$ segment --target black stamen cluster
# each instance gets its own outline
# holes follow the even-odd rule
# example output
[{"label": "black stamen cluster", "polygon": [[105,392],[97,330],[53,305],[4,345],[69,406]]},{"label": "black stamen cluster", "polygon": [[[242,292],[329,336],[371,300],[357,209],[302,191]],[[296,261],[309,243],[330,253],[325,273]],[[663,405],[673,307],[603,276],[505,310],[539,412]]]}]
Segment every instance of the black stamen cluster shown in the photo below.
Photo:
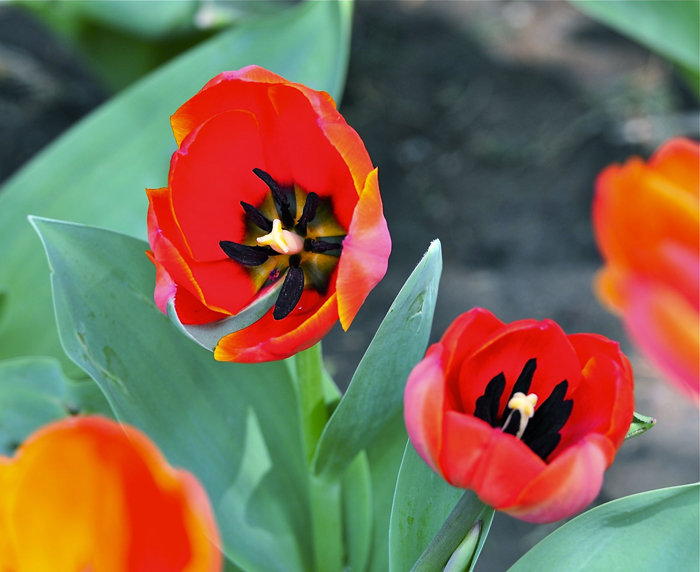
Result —
[{"label": "black stamen cluster", "polygon": [[[573,400],[565,398],[568,387],[568,380],[558,383],[544,402],[537,406],[533,417],[529,420],[521,439],[534,452],[545,461],[561,440],[560,432],[570,416],[573,406]],[[520,427],[520,412],[516,410],[509,410],[507,405],[503,412],[499,412],[499,406],[506,384],[505,375],[501,372],[490,380],[483,395],[477,399],[474,416],[488,423],[494,428],[500,427],[504,432],[515,435]],[[514,386],[508,401],[518,392],[528,394],[536,366],[536,358],[527,361]]]},{"label": "black stamen cluster", "polygon": [[[289,194],[264,170],[256,168],[252,171],[268,186],[279,218],[284,228],[295,232],[301,236],[306,237],[308,226],[315,218],[320,200],[316,193],[309,191],[301,214],[298,220],[294,220]],[[289,257],[289,264],[284,281],[273,310],[273,317],[279,320],[289,315],[299,302],[305,286],[304,270],[300,267],[302,257],[295,255]],[[224,253],[231,259],[247,267],[258,266],[265,263],[270,256],[279,256],[278,252],[268,246],[253,246],[222,240],[219,244]],[[273,228],[273,223],[256,207],[241,200],[241,204],[250,222],[268,234]],[[304,250],[313,253],[327,253],[340,250],[343,244],[321,239],[305,238]],[[279,278],[279,271],[273,270],[275,279]],[[274,278],[271,272],[270,279]]]}]

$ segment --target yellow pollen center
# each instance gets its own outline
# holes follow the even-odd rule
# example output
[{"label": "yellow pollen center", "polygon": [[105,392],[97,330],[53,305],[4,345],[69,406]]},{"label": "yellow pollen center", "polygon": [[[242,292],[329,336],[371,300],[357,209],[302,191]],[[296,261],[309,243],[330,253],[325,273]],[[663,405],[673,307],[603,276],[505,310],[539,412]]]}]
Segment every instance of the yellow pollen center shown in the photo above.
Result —
[{"label": "yellow pollen center", "polygon": [[278,253],[290,255],[297,254],[303,250],[304,246],[304,239],[295,233],[282,228],[282,222],[278,219],[274,219],[271,232],[261,237],[257,238],[257,243],[262,246],[269,246]]},{"label": "yellow pollen center", "polygon": [[506,406],[512,410],[505,422],[504,427],[508,425],[514,411],[518,411],[520,414],[520,425],[516,436],[519,440],[524,432],[528,423],[529,419],[533,417],[538,399],[538,396],[534,393],[526,395],[521,392],[515,392]]}]

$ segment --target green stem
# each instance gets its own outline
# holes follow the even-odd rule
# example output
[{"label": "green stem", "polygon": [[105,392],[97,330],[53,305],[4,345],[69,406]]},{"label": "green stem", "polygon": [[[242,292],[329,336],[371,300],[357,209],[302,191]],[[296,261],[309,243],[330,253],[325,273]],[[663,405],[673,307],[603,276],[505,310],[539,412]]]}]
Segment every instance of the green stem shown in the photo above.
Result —
[{"label": "green stem", "polygon": [[310,348],[299,353],[295,357],[296,361],[298,385],[297,386],[302,428],[302,435],[306,460],[310,464],[318,441],[328,419],[328,414],[323,393],[323,367],[321,346],[320,342]]},{"label": "green stem", "polygon": [[[315,570],[319,572],[340,572],[343,568],[343,557],[342,502],[340,480],[319,478],[309,474],[309,488],[312,534]],[[323,393],[323,366],[321,344],[319,343],[295,356],[297,374],[297,387],[303,443],[306,463],[310,467],[316,446],[329,417]]]},{"label": "green stem", "polygon": [[480,501],[472,491],[466,491],[460,499],[436,535],[412,568],[412,572],[431,572],[444,570],[453,553],[459,548],[463,541],[468,540],[466,544],[473,545],[475,551],[478,546],[478,537],[476,542],[472,542],[468,537],[473,536],[475,531],[480,535],[484,529],[483,524],[491,518],[494,509]]}]

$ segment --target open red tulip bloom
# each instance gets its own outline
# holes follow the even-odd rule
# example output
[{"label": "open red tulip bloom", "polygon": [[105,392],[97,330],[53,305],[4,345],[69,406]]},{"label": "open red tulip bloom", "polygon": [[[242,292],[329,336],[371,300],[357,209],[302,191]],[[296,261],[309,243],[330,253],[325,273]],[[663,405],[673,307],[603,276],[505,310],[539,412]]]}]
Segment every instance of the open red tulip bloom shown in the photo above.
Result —
[{"label": "open red tulip bloom", "polygon": [[596,334],[566,335],[555,322],[526,320],[505,324],[484,309],[476,308],[458,317],[410,374],[405,391],[405,421],[411,441],[422,458],[452,485],[474,491],[485,504],[529,522],[551,522],[573,515],[590,503],[601,490],[603,475],[623,441],[633,418],[633,381],[631,367],[616,343]]},{"label": "open red tulip bloom", "polygon": [[385,273],[391,245],[378,188],[377,173],[358,134],[341,118],[330,95],[288,81],[262,68],[252,66],[216,76],[170,118],[179,148],[172,157],[168,187],[148,190],[149,204],[148,226],[151,258],[157,267],[156,303],[164,312],[170,299],[182,324],[208,324],[236,314],[274,287],[281,286],[273,308],[253,324],[224,336],[215,348],[215,359],[248,362],[282,359],[313,345],[328,332],[338,319],[347,330],[367,295]]},{"label": "open red tulip bloom", "polygon": [[15,572],[53,571],[136,572],[170,571],[217,572],[222,566],[216,527],[206,495],[194,477],[186,472],[172,469],[152,443],[136,429],[99,417],[73,417],[45,426],[28,439],[11,459],[0,457],[0,569]]},{"label": "open red tulip bloom", "polygon": [[673,139],[661,147],[646,164],[639,158],[630,159],[625,165],[613,165],[604,170],[597,179],[593,215],[595,234],[606,265],[598,276],[596,285],[599,296],[611,309],[621,314],[627,330],[636,344],[664,374],[697,403],[700,395],[700,208],[700,146],[696,142],[685,139]]}]

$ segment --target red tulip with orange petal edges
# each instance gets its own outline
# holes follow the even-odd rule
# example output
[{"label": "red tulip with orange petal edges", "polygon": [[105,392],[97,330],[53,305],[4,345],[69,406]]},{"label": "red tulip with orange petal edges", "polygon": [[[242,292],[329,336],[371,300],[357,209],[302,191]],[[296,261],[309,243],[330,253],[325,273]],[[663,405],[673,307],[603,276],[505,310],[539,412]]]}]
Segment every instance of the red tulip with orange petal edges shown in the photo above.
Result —
[{"label": "red tulip with orange petal edges", "polygon": [[605,264],[596,281],[597,292],[605,304],[620,315],[631,338],[646,356],[680,389],[697,403],[700,392],[700,147],[697,142],[686,139],[672,139],[665,144],[646,162],[634,157],[623,165],[613,165],[604,170],[597,179],[593,213],[594,230]]},{"label": "red tulip with orange petal edges", "polygon": [[149,572],[158,571],[216,572],[222,569],[222,558],[218,547],[218,533],[205,492],[191,474],[171,468],[153,444],[141,432],[102,417],[72,417],[47,425],[35,433],[20,447],[12,458],[0,457],[0,569],[15,572],[74,572],[88,570],[95,572]]},{"label": "red tulip with orange petal edges", "polygon": [[458,317],[410,374],[405,391],[405,421],[413,446],[430,467],[454,486],[473,490],[484,503],[518,518],[539,523],[555,521],[578,513],[595,498],[602,486],[603,474],[623,442],[633,417],[633,379],[630,365],[616,343],[596,334],[566,335],[554,321],[521,320],[506,325],[485,309],[476,308]]},{"label": "red tulip with orange petal edges", "polygon": [[346,123],[329,95],[289,81],[260,67],[250,66],[237,71],[221,73],[174,113],[171,121],[178,148],[172,158],[167,188],[147,190],[150,204],[148,218],[149,254],[157,269],[155,300],[161,311],[172,301],[179,321],[186,325],[210,324],[235,315],[276,287],[276,298],[268,311],[251,325],[222,336],[214,350],[216,360],[251,362],[283,359],[317,343],[337,321],[347,330],[373,286],[385,275],[391,243],[382,207],[376,171],[358,134]]}]

